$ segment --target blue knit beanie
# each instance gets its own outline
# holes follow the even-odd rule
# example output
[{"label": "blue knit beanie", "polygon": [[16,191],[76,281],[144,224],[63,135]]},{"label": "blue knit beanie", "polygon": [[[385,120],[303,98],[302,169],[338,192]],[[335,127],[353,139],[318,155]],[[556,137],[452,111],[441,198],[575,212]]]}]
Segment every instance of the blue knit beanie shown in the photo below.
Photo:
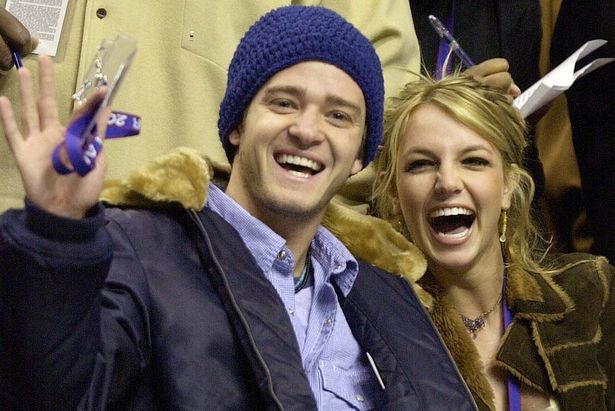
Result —
[{"label": "blue knit beanie", "polygon": [[364,167],[373,160],[377,148],[381,141],[383,124],[384,83],[380,61],[373,47],[367,38],[343,18],[331,10],[316,6],[288,6],[272,10],[262,17],[245,33],[236,50],[229,67],[226,93],[221,103],[218,124],[219,134],[228,159],[232,162],[236,148],[229,143],[229,135],[241,121],[244,112],[261,87],[276,73],[295,64],[306,61],[321,61],[334,65],[345,72],[356,82],[363,92],[367,111],[363,161]]}]

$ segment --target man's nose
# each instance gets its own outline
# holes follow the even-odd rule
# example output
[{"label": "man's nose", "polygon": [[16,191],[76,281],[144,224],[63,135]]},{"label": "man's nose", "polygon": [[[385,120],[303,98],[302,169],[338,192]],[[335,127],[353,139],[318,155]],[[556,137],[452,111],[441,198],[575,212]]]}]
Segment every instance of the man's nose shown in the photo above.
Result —
[{"label": "man's nose", "polygon": [[304,109],[298,113],[289,129],[289,133],[297,139],[302,146],[310,146],[323,140],[324,134],[322,127],[322,122],[323,120],[321,114],[315,109]]}]

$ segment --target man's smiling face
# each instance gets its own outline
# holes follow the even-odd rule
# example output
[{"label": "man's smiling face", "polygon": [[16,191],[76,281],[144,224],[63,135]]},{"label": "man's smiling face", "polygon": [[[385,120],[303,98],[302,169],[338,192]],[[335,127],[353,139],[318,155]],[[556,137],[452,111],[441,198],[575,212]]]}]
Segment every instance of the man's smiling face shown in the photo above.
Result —
[{"label": "man's smiling face", "polygon": [[249,105],[241,125],[230,134],[229,141],[237,148],[227,194],[254,216],[264,221],[277,217],[316,218],[320,219],[328,203],[349,176],[361,170],[362,166],[361,156],[362,138],[365,126],[366,108],[362,91],[350,76],[335,66],[323,62],[309,61],[294,65],[275,74],[262,87]]}]

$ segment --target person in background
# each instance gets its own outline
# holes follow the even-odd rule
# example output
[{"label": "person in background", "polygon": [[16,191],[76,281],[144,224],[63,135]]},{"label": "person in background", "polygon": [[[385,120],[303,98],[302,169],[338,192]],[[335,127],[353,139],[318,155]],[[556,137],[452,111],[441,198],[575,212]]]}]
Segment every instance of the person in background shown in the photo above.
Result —
[{"label": "person in background", "polygon": [[[124,178],[133,170],[179,146],[191,147],[208,156],[216,169],[228,173],[230,168],[214,127],[218,114],[218,106],[224,94],[228,66],[234,49],[244,32],[255,19],[272,8],[283,4],[272,0],[253,2],[235,0],[222,2],[205,1],[165,2],[109,0],[102,3],[92,0],[69,0],[58,53],[55,59],[57,89],[60,95],[71,95],[79,87],[82,75],[89,66],[102,39],[114,39],[119,31],[138,39],[138,52],[122,90],[114,100],[115,109],[140,115],[143,121],[140,137],[117,139],[105,147],[107,159],[110,164],[108,178],[115,181]],[[393,0],[373,0],[358,2],[343,0],[302,0],[301,5],[320,5],[338,12],[369,38],[380,58],[384,74],[386,95],[393,95],[420,71],[419,49],[408,2]],[[0,210],[22,206],[23,191],[18,171],[6,144],[0,140],[0,173],[4,178],[0,191]],[[34,43],[17,20],[0,8],[0,61],[9,62],[2,68],[7,69],[12,64],[6,43],[27,55]],[[372,167],[366,167],[343,186],[336,201],[366,213],[373,176]],[[508,65],[499,60],[481,63],[471,71],[474,76],[487,84],[507,90],[512,86],[512,77],[506,72]],[[0,75],[0,93],[16,101],[16,83],[14,74]],[[68,98],[58,101],[61,120],[67,119],[74,105]],[[33,59],[25,57],[24,63],[31,71],[36,69]]]},{"label": "person in background", "polygon": [[[374,167],[378,177],[374,187],[374,197],[379,215],[397,227],[425,255],[415,257],[414,266],[427,263],[427,273],[415,276],[417,290],[428,293],[422,299],[467,383],[480,410],[615,410],[615,296],[615,270],[605,258],[584,254],[558,254],[550,252],[529,213],[535,186],[530,175],[523,167],[526,125],[507,97],[466,77],[453,75],[438,81],[426,78],[408,84],[398,98],[392,99],[385,112],[385,137]],[[385,266],[398,257],[382,244],[379,266]],[[361,258],[368,254],[357,245],[352,251]],[[348,240],[342,231],[340,238]]]},{"label": "person in background", "polygon": [[[142,119],[141,136],[114,140],[105,146],[105,151],[110,166],[107,177],[112,180],[121,179],[147,162],[180,146],[190,147],[208,156],[216,168],[229,172],[229,164],[218,138],[216,126],[219,105],[224,95],[228,66],[235,48],[243,34],[254,21],[268,10],[286,4],[320,5],[336,11],[354,25],[372,41],[383,66],[386,93],[391,94],[399,90],[419,68],[419,52],[408,3],[395,0],[374,0],[358,2],[346,0],[317,0],[287,1],[262,0],[250,2],[240,0],[218,1],[177,1],[69,0],[57,54],[54,58],[56,87],[59,96],[58,107],[60,117],[65,123],[74,107],[69,97],[77,90],[96,53],[96,48],[104,38],[113,40],[120,31],[138,40],[138,50],[127,78],[114,101],[114,109],[140,115]],[[12,64],[7,44],[22,52],[25,67],[36,73],[36,59],[27,55],[33,48],[32,39],[16,20],[2,7],[6,1],[0,0],[0,55],[1,69],[8,70]],[[18,170],[5,142],[0,138],[0,211],[13,207],[22,207],[24,194]],[[347,198],[358,196],[357,191],[368,194],[371,181],[366,181],[370,172],[366,170],[353,178],[347,190]],[[0,76],[0,95],[7,95],[13,102],[17,101],[16,74],[12,71]]]},{"label": "person in background", "polygon": [[428,20],[430,13],[441,20],[472,59],[477,62],[495,58],[505,58],[509,64],[509,71],[516,84],[521,90],[525,90],[540,78],[538,64],[539,60],[541,33],[541,12],[539,0],[524,0],[513,3],[499,0],[489,0],[481,2],[479,6],[471,1],[461,0],[409,0],[424,66],[431,73],[442,72],[450,74],[459,61],[453,52],[446,68],[442,68],[448,48],[435,31]]},{"label": "person in background", "polygon": [[[22,135],[7,97],[0,98],[0,117],[26,189],[26,210],[9,210],[0,216],[0,311],[0,381],[2,408],[46,409],[291,409],[356,410],[379,409],[475,409],[475,403],[427,314],[406,281],[355,259],[321,224],[327,205],[347,178],[371,162],[381,141],[384,89],[381,64],[369,40],[339,15],[323,7],[287,6],[268,12],[245,33],[233,56],[218,121],[219,136],[232,169],[225,188],[211,183],[211,165],[191,149],[183,149],[161,159],[104,195],[122,207],[104,207],[98,202],[104,177],[104,151],[100,153],[96,168],[86,177],[54,173],[49,155],[64,136],[54,96],[51,59],[40,57],[40,98],[35,101],[28,68],[19,69]],[[98,125],[103,134],[105,115],[100,115]],[[96,105],[94,98],[76,116]]]},{"label": "person in background", "polygon": [[[582,199],[587,215],[589,233],[593,239],[591,249],[593,253],[606,256],[611,262],[615,262],[615,241],[610,229],[615,226],[615,213],[612,208],[615,203],[615,188],[613,181],[615,174],[615,128],[612,123],[615,116],[615,62],[605,66],[580,79],[565,93],[571,128],[572,141],[581,181]],[[575,0],[567,0],[562,2],[557,16],[551,44],[551,60],[553,67],[559,64],[588,40],[605,39],[607,43],[578,63],[578,67],[596,58],[603,57],[615,57],[615,27],[612,23],[615,18],[615,2],[607,0],[596,1],[589,6],[585,3]]]}]

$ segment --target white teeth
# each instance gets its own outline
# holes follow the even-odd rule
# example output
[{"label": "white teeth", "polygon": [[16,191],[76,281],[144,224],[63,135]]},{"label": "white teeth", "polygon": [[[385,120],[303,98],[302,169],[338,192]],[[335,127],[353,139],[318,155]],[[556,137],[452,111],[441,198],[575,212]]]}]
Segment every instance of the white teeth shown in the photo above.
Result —
[{"label": "white teeth", "polygon": [[458,233],[445,233],[439,232],[438,235],[444,237],[451,239],[455,239],[464,237],[465,236],[466,236],[469,231],[469,228],[467,228],[462,231]]},{"label": "white teeth", "polygon": [[447,208],[442,208],[435,210],[430,213],[430,217],[432,218],[444,216],[459,215],[471,215],[475,214],[470,210],[462,207],[451,207]]},{"label": "white teeth", "polygon": [[299,171],[289,170],[289,172],[293,175],[297,177],[306,179],[311,176],[310,175],[310,174],[298,172]]},{"label": "white teeth", "polygon": [[[320,164],[312,160],[303,157],[286,154],[282,154],[277,156],[276,157],[276,161],[281,164],[290,164],[309,168],[317,173],[322,168]],[[299,174],[304,174],[303,172]]]}]

